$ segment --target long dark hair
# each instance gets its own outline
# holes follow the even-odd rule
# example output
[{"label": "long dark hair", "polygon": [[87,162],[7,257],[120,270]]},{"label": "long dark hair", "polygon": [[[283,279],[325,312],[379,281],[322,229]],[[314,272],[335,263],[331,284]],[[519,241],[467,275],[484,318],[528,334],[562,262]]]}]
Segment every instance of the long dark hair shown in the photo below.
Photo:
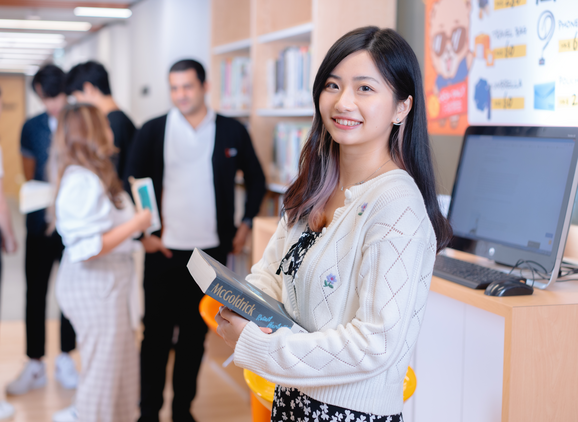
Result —
[{"label": "long dark hair", "polygon": [[403,101],[412,95],[413,105],[402,126],[393,125],[388,142],[390,155],[398,167],[405,170],[415,181],[423,197],[429,218],[436,234],[438,252],[449,243],[452,233],[451,227],[440,211],[435,190],[435,179],[431,157],[421,73],[417,59],[409,44],[394,30],[371,26],[357,29],[346,34],[334,43],[326,55],[317,73],[313,87],[313,97],[315,108],[315,114],[311,131],[300,155],[298,176],[286,192],[284,199],[284,209],[290,226],[306,218],[312,230],[318,230],[323,223],[323,209],[338,182],[339,176],[339,145],[333,141],[322,121],[319,106],[319,100],[329,75],[341,61],[351,54],[358,51],[368,51],[381,74],[392,90],[396,101]]}]

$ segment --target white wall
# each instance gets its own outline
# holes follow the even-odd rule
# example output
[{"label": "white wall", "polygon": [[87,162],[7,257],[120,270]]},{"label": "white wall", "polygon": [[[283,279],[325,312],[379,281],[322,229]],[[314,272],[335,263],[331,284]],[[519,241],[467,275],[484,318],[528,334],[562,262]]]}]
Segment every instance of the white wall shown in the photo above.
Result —
[{"label": "white wall", "polygon": [[[131,78],[132,96],[132,109],[135,120],[140,124],[152,117],[165,113],[170,107],[169,92],[167,82],[168,69],[176,61],[183,58],[195,58],[208,67],[209,62],[210,32],[210,0],[146,0],[134,6],[130,24],[132,44],[132,53],[131,57],[133,70]],[[142,93],[147,88],[148,94]]]},{"label": "white wall", "polygon": [[[150,118],[163,114],[170,108],[170,102],[167,78],[169,68],[176,61],[183,58],[194,58],[204,64],[208,72],[210,40],[210,0],[144,0],[132,7],[133,15],[127,20],[106,27],[94,34],[88,36],[80,42],[66,49],[64,56],[58,61],[65,71],[78,63],[89,60],[96,60],[104,64],[109,73],[113,96],[119,105],[134,121],[139,126]],[[142,94],[145,87],[149,93]]]}]

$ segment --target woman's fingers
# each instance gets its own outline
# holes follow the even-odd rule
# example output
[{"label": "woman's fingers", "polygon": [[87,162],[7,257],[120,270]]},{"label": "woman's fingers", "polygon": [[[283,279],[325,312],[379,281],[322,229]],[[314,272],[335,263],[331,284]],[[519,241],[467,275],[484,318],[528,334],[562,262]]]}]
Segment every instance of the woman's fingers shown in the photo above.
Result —
[{"label": "woman's fingers", "polygon": [[224,306],[221,306],[219,310],[219,314],[220,314],[222,318],[230,322],[232,322],[230,321],[236,317],[242,318],[240,316],[233,311],[228,308]]}]

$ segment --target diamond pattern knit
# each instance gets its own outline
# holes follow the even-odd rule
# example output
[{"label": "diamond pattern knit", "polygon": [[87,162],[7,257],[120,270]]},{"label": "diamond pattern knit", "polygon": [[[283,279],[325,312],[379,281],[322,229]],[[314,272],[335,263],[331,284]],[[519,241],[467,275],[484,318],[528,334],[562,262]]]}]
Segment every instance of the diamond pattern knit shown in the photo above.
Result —
[{"label": "diamond pattern knit", "polygon": [[412,178],[403,170],[394,170],[379,176],[361,185],[352,187],[343,206],[336,211],[333,220],[304,257],[293,287],[291,276],[275,274],[281,260],[303,232],[305,223],[288,228],[285,219],[281,221],[262,258],[253,268],[247,280],[283,302],[287,309],[310,334],[293,334],[286,328],[269,335],[262,333],[254,323],[248,323],[235,348],[235,363],[281,385],[296,388],[319,401],[358,411],[382,415],[399,414],[403,406],[403,381],[423,318],[435,257],[436,239],[420,193]]}]

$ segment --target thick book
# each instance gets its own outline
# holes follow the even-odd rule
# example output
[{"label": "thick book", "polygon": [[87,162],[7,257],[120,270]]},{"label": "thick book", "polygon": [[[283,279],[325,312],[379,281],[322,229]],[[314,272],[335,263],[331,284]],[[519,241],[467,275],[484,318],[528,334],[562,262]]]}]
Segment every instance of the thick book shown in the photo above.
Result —
[{"label": "thick book", "polygon": [[303,333],[307,332],[294,321],[285,309],[284,305],[247,281],[196,247],[187,265],[192,276],[203,292],[248,320],[252,321],[260,327],[272,328],[273,332],[280,328],[285,327],[296,333]]}]

